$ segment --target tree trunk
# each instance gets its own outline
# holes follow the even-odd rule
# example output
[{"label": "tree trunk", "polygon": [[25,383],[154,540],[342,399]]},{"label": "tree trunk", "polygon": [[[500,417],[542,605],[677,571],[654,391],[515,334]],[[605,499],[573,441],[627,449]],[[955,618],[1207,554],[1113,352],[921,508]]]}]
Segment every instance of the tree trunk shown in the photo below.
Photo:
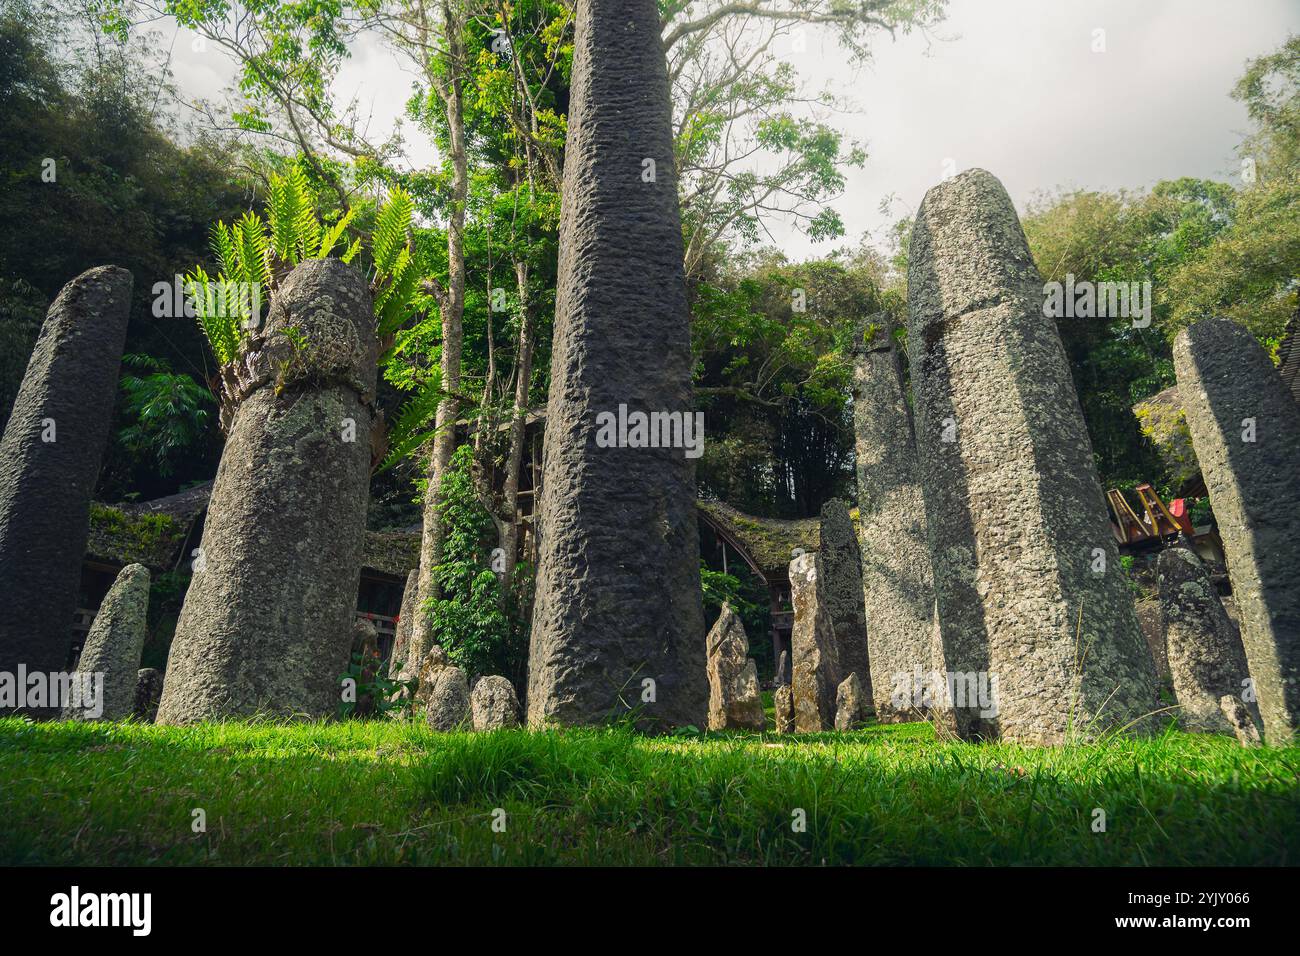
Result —
[{"label": "tree trunk", "polygon": [[518,501],[519,479],[525,440],[535,331],[535,320],[528,290],[528,271],[526,263],[516,259],[514,266],[516,274],[521,316],[516,369],[515,393],[509,438],[502,510],[505,520],[501,527],[500,544],[504,553],[502,600],[503,605],[511,589],[517,561],[518,541]]},{"label": "tree trunk", "polygon": [[467,158],[464,135],[463,84],[464,55],[463,22],[453,10],[454,3],[443,2],[443,17],[451,76],[438,87],[445,106],[449,130],[452,189],[448,234],[448,284],[441,308],[443,338],[441,356],[442,388],[446,396],[438,407],[433,451],[427,472],[428,484],[425,493],[417,598],[417,611],[411,634],[411,659],[416,669],[430,645],[430,619],[424,608],[438,593],[433,571],[440,562],[442,530],[438,506],[438,490],[456,446],[455,424],[459,410],[465,276],[463,237],[468,181]]}]

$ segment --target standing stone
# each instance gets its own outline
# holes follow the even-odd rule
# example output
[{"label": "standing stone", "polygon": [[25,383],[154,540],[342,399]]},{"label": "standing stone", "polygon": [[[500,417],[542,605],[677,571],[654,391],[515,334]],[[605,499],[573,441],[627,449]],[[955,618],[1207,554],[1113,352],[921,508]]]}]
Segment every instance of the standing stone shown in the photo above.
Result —
[{"label": "standing stone", "polygon": [[786,734],[795,732],[795,713],[792,688],[791,684],[782,684],[776,688],[774,695],[774,709],[776,733]]},{"label": "standing stone", "polygon": [[1010,198],[996,178],[982,170],[969,170],[928,191],[918,214],[911,238],[909,272],[909,354],[937,604],[949,671],[958,676],[953,712],[962,737],[998,736],[1010,742],[1051,744],[1128,725],[1147,729],[1141,718],[1157,709],[1153,673],[1118,557],[1089,439],[1056,325],[1044,315],[1044,289]]},{"label": "standing stone", "polygon": [[470,697],[472,723],[474,731],[486,731],[518,727],[521,710],[513,686],[507,678],[493,675],[482,677],[476,682]]},{"label": "standing stone", "polygon": [[862,565],[859,547],[848,504],[833,498],[822,506],[820,521],[820,545],[818,553],[821,596],[830,616],[836,639],[838,656],[842,675],[856,674],[868,705],[871,699],[871,681],[868,650],[868,635],[864,611]]},{"label": "standing stone", "polygon": [[370,434],[377,347],[370,293],[361,273],[336,259],[306,261],[289,274],[273,297],[264,333],[249,342],[238,368],[241,394],[212,491],[201,546],[201,555],[183,605],[172,644],[158,722],[169,724],[269,713],[317,718],[334,713],[341,699],[340,676],[347,667],[360,572],[370,470]]},{"label": "standing stone", "polygon": [[[597,723],[635,708],[647,729],[704,724],[708,701],[693,464],[702,437],[702,416],[691,415],[691,353],[667,73],[658,8],[654,0],[578,0],[562,207],[553,355],[539,515],[540,549],[529,664],[528,720],[531,725]],[[611,417],[628,422],[626,431],[611,426]],[[653,412],[650,429],[635,422]]]},{"label": "standing stone", "polygon": [[81,706],[64,708],[64,719],[91,720],[124,720],[133,713],[142,653],[147,633],[147,615],[151,574],[142,564],[129,564],[121,570],[103,600],[88,633],[77,668],[83,682],[92,677],[97,686],[102,674],[102,694],[94,699],[81,702]]},{"label": "standing stone", "polygon": [[1161,551],[1157,564],[1168,661],[1179,707],[1179,720],[1183,730],[1218,733],[1232,730],[1218,702],[1225,695],[1241,695],[1248,684],[1249,672],[1240,636],[1228,618],[1205,568],[1195,553],[1186,548],[1172,547]]},{"label": "standing stone", "polygon": [[396,680],[405,680],[414,675],[417,668],[417,662],[406,660],[410,654],[412,631],[416,613],[418,586],[418,569],[409,571],[403,594],[388,671],[390,678]]},{"label": "standing stone", "polygon": [[1241,699],[1233,695],[1224,695],[1219,702],[1221,713],[1243,747],[1259,747],[1261,743],[1260,734],[1250,710]]},{"label": "standing stone", "polygon": [[146,723],[153,723],[156,717],[164,681],[162,673],[154,668],[141,668],[137,673],[135,696],[132,717]]},{"label": "standing stone", "polygon": [[[63,671],[72,645],[72,628],[89,525],[90,503],[110,429],[133,284],[129,271],[108,265],[90,270],[67,283],[51,306],[30,359],[0,444],[0,593],[6,600],[0,619],[0,673],[37,672],[49,674]],[[27,710],[35,716],[53,716],[58,710],[52,706]]]},{"label": "standing stone", "polygon": [[427,699],[426,714],[427,722],[431,729],[442,732],[448,732],[464,729],[471,719],[469,689],[465,672],[461,667],[449,666],[439,669],[434,675]]},{"label": "standing stone", "polygon": [[805,553],[791,561],[789,571],[794,618],[791,638],[792,652],[792,686],[795,728],[799,732],[814,732],[828,730],[834,726],[837,688],[842,680],[834,632],[829,613],[821,601],[818,583],[820,564],[815,553]]},{"label": "standing stone", "polygon": [[748,657],[748,643],[742,621],[729,604],[724,603],[719,616],[707,638],[707,664],[710,693],[707,725],[710,730],[739,729],[763,731],[765,721],[755,662]]},{"label": "standing stone", "polygon": [[841,683],[837,689],[836,700],[836,710],[834,726],[837,731],[850,731],[859,725],[864,715],[866,699],[857,674],[851,673]]},{"label": "standing stone", "polygon": [[434,644],[427,652],[418,669],[416,690],[413,701],[416,714],[422,713],[427,710],[430,697],[437,682],[437,676],[443,670],[451,666],[448,655],[441,645]]},{"label": "standing stone", "polygon": [[789,655],[788,650],[783,649],[778,658],[774,678],[774,686],[788,685],[790,681],[789,664]]},{"label": "standing stone", "polygon": [[883,723],[916,720],[920,715],[905,694],[920,674],[945,668],[935,618],[932,568],[912,417],[903,387],[901,366],[893,335],[894,325],[887,315],[865,325],[855,357],[853,390],[857,481],[863,588],[871,677],[871,684],[864,684],[873,699],[876,719]]},{"label": "standing stone", "polygon": [[1181,331],[1174,342],[1174,361],[1185,415],[1223,542],[1245,648],[1268,743],[1277,747],[1291,742],[1300,724],[1300,410],[1264,351],[1249,332],[1232,322],[1207,319]]}]

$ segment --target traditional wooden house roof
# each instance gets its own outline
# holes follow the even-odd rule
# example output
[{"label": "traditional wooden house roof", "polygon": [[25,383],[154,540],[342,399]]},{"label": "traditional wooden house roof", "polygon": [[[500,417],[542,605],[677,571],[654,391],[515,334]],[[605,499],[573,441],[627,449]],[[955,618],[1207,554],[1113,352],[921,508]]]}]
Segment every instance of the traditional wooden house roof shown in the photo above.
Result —
[{"label": "traditional wooden house roof", "polygon": [[785,578],[794,550],[817,551],[820,545],[820,522],[819,518],[791,519],[762,518],[750,515],[719,501],[698,501],[699,517],[741,554],[748,564],[765,578]]},{"label": "traditional wooden house roof", "polygon": [[[209,481],[172,495],[140,503],[92,504],[87,559],[114,567],[138,562],[156,572],[173,570],[186,560],[185,545],[205,515],[213,484]],[[401,580],[419,564],[420,528],[401,530],[367,531],[363,549],[363,567]]]}]

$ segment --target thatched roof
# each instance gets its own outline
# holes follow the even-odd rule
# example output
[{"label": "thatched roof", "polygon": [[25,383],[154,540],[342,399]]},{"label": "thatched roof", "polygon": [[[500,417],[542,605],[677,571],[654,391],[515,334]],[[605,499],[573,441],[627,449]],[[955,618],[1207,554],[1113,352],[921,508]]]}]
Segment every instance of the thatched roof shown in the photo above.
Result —
[{"label": "thatched roof", "polygon": [[1132,406],[1132,411],[1138,421],[1140,430],[1156,449],[1168,471],[1171,485],[1187,493],[1198,488],[1200,469],[1184,414],[1178,386],[1174,385]]},{"label": "thatched roof", "polygon": [[699,501],[698,505],[702,518],[747,553],[752,562],[766,575],[780,575],[786,573],[796,547],[805,551],[817,551],[820,545],[820,522],[819,518],[789,519],[763,518],[749,515],[724,503],[716,501]]},{"label": "thatched roof", "polygon": [[418,568],[421,537],[419,529],[413,532],[401,530],[387,531],[367,531],[365,540],[362,563],[364,567],[405,579],[409,571]]},{"label": "thatched roof", "polygon": [[[205,515],[213,484],[209,481],[172,495],[141,503],[123,503],[115,505],[92,504],[87,556],[94,560],[113,565],[140,563],[156,572],[173,570],[186,558],[180,552],[191,529]],[[390,531],[366,531],[362,567],[404,579],[407,573],[419,564],[420,528]]]},{"label": "thatched roof", "polygon": [[86,553],[90,559],[117,566],[140,563],[154,571],[171,571],[175,566],[182,546],[192,521],[178,519],[164,512],[145,514],[128,513],[124,508],[92,503]]}]

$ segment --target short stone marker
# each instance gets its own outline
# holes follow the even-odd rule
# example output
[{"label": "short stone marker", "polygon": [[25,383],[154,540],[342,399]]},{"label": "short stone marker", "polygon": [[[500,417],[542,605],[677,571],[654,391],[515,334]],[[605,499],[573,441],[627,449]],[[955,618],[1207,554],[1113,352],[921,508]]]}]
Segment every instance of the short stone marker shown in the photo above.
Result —
[{"label": "short stone marker", "polygon": [[1228,618],[1207,571],[1195,553],[1184,547],[1171,547],[1163,550],[1158,559],[1159,590],[1165,629],[1166,654],[1179,707],[1178,718],[1183,730],[1217,733],[1232,731],[1220,706],[1220,699],[1226,695],[1240,695],[1249,684],[1249,672],[1240,636]]},{"label": "short stone marker", "polygon": [[518,727],[520,720],[520,708],[514,688],[510,681],[503,676],[493,675],[479,678],[476,682],[470,697],[472,724],[474,731],[486,731]]},{"label": "short stone marker", "polygon": [[789,568],[794,619],[791,637],[792,663],[792,687],[795,729],[799,732],[814,732],[828,730],[834,726],[837,689],[841,680],[835,635],[829,614],[821,600],[817,581],[819,569],[816,553],[805,553],[791,561]]},{"label": "short stone marker", "polygon": [[726,602],[707,639],[707,663],[710,691],[708,726],[710,730],[736,729],[763,730],[765,721],[755,662],[748,657],[748,642],[741,619]]},{"label": "short stone marker", "polygon": [[81,706],[65,708],[63,717],[70,720],[123,720],[131,716],[135,708],[138,676],[143,648],[147,634],[147,615],[151,574],[142,564],[129,564],[122,569],[102,601],[88,634],[77,667],[77,674],[83,682],[91,678],[102,690],[102,697],[82,702]]}]

